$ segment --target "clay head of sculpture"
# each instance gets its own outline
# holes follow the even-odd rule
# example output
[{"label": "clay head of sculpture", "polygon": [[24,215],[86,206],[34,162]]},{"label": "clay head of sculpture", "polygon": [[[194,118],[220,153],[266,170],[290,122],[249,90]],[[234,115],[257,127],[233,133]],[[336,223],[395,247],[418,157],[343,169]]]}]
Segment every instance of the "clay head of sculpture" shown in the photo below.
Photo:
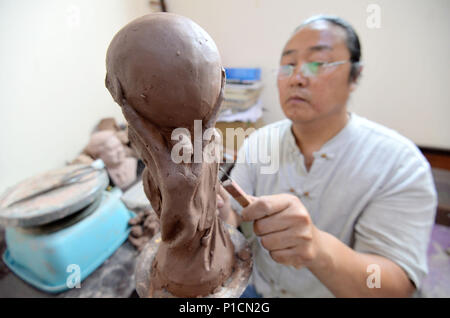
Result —
[{"label": "clay head of sculpture", "polygon": [[123,145],[120,141],[116,136],[114,131],[108,130],[94,132],[91,137],[90,142],[85,150],[96,158],[101,158],[107,167],[113,167],[121,164],[125,159],[125,151]]},{"label": "clay head of sculpture", "polygon": [[[220,285],[231,273],[234,260],[233,246],[216,213],[216,202],[218,163],[197,162],[191,163],[174,163],[171,158],[171,151],[174,145],[171,135],[174,128],[188,128],[193,138],[194,120],[201,120],[203,131],[214,126],[222,99],[225,77],[217,47],[209,35],[200,27],[188,18],[168,13],[156,13],[144,16],[133,21],[120,30],[113,39],[108,49],[106,63],[107,67],[106,86],[115,100],[121,107],[123,113],[129,124],[129,139],[146,166],[143,175],[144,190],[160,220],[162,241],[157,253],[152,273],[156,288],[164,288],[178,296],[190,297],[207,295]],[[199,145],[205,147],[211,142],[203,139]]]},{"label": "clay head of sculpture", "polygon": [[93,157],[102,159],[107,169],[109,175],[114,184],[120,188],[123,189],[129,186],[136,178],[137,160],[126,156],[126,149],[117,136],[115,131],[109,130],[104,130],[102,131],[98,131],[93,133],[85,151]]}]

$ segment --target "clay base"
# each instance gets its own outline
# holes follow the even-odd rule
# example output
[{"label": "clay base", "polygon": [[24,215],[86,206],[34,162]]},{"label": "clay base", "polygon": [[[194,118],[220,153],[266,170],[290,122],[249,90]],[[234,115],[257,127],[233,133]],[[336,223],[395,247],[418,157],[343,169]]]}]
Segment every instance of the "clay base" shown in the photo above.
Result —
[{"label": "clay base", "polygon": [[[248,243],[244,236],[236,229],[231,226],[224,224],[229,234],[235,250],[235,265],[231,276],[225,281],[224,286],[219,286],[213,294],[206,296],[206,298],[237,298],[243,293],[248,284],[252,269],[253,262],[250,248]],[[160,233],[157,233],[152,239],[144,248],[137,261],[135,278],[136,282],[136,291],[141,298],[177,298],[165,289],[155,290],[152,285],[151,278],[151,271],[156,253],[161,241]]]}]

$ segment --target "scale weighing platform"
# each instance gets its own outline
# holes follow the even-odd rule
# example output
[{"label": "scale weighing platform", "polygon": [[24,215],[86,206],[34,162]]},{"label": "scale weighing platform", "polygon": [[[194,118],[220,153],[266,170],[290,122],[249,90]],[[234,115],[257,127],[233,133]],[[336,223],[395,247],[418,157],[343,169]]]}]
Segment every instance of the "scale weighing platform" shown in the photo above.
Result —
[{"label": "scale weighing platform", "polygon": [[110,191],[105,190],[110,181],[101,161],[97,161],[90,165],[72,165],[30,178],[9,189],[0,196],[0,224],[5,227],[5,238],[7,247],[2,259],[10,269],[23,280],[35,287],[46,292],[57,293],[67,290],[83,280],[115,252],[127,238],[129,231],[128,220],[135,215],[126,208],[120,199],[122,191],[116,188]]}]

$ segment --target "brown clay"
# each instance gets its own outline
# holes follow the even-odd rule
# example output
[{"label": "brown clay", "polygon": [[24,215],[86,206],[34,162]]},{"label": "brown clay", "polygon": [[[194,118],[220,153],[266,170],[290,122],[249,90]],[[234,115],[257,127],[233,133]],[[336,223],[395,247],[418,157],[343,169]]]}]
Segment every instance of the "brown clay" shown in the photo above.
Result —
[{"label": "brown clay", "polygon": [[[129,138],[133,146],[146,165],[143,175],[144,190],[160,220],[162,241],[151,269],[152,290],[165,289],[176,296],[183,297],[205,296],[212,293],[230,277],[235,260],[233,245],[223,224],[216,214],[216,202],[218,163],[174,163],[171,159],[171,151],[175,142],[171,140],[172,129],[180,127],[190,130],[192,144],[194,144],[194,120],[201,120],[203,131],[214,126],[222,99],[225,77],[217,48],[210,36],[199,26],[187,18],[170,13],[155,13],[138,18],[127,25],[116,34],[109,47],[106,60],[107,72],[105,84],[116,102],[120,105],[129,125]],[[202,140],[200,145],[203,149],[211,142]]]}]

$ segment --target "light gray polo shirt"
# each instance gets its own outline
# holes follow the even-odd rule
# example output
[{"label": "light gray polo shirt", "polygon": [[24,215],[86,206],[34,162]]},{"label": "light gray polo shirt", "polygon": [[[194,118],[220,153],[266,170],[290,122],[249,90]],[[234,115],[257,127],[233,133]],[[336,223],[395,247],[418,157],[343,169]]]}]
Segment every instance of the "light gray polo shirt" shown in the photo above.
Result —
[{"label": "light gray polo shirt", "polygon": [[[392,130],[351,113],[347,125],[318,151],[314,153],[314,161],[309,172],[305,169],[304,158],[297,145],[291,129],[293,123],[287,119],[266,126],[256,131],[247,138],[239,151],[236,165],[230,175],[248,194],[258,196],[285,193],[291,193],[298,196],[310,214],[313,222],[320,230],[328,232],[356,251],[384,256],[398,264],[418,288],[427,272],[426,254],[437,205],[437,198],[429,164],[414,144],[409,140]],[[253,235],[252,245],[255,266],[251,280],[258,292],[267,297],[329,297],[334,295],[306,268],[299,269],[279,264],[272,260],[268,252]],[[267,169],[268,164],[254,159],[259,157],[262,151],[270,156],[272,168]],[[239,214],[242,208],[232,199],[232,206]],[[253,228],[247,224],[245,233]]]}]

